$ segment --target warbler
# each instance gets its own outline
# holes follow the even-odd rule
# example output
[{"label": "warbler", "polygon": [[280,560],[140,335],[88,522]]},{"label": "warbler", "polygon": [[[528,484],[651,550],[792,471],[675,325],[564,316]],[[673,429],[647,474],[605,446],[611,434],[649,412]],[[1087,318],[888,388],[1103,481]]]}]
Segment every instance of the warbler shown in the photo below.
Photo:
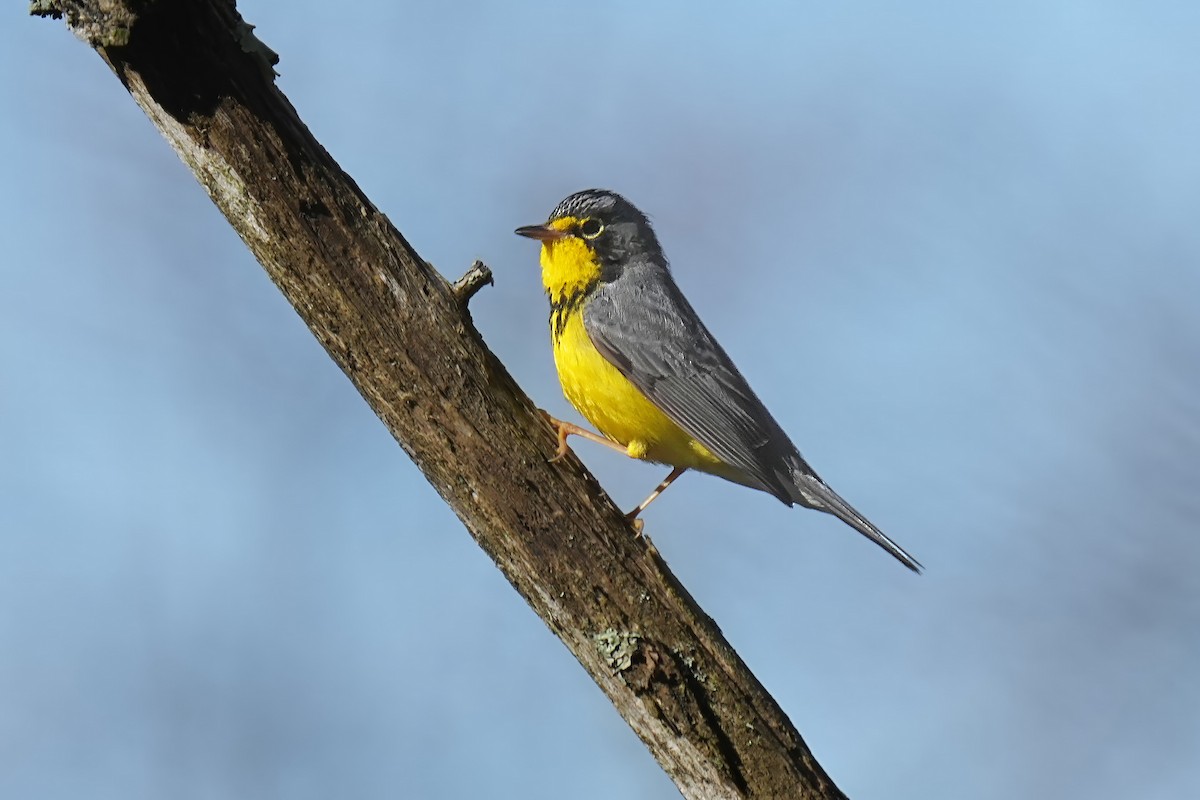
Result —
[{"label": "warbler", "polygon": [[652,494],[626,516],[632,521],[687,469],[708,473],[773,495],[789,506],[796,504],[832,514],[883,548],[911,570],[920,573],[921,565],[838,495],[813,471],[676,286],[662,249],[647,217],[622,196],[608,190],[590,189],[570,195],[553,210],[546,223],[516,228],[516,234],[541,241],[540,263],[544,287],[551,305],[550,326],[556,367],[565,397],[602,435],[546,415],[558,433],[557,460],[567,453],[567,437],[575,434],[611,447],[633,458],[670,465],[673,469]]}]

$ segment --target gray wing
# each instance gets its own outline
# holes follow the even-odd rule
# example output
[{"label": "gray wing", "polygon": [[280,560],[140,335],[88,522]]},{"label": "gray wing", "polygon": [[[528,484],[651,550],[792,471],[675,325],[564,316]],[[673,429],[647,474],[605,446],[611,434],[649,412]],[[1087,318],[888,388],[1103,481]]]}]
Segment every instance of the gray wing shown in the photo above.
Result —
[{"label": "gray wing", "polygon": [[651,264],[630,264],[616,281],[599,287],[584,308],[583,326],[598,351],[673,421],[723,461],[744,473],[749,484],[772,494],[790,506],[795,498],[793,471],[811,472],[792,444],[690,306],[664,268]]},{"label": "gray wing", "polygon": [[596,349],[673,421],[714,454],[741,473],[746,484],[771,493],[789,506],[796,502],[834,515],[894,556],[914,572],[921,572],[921,564],[872,524],[819,478],[749,387],[728,356],[709,333],[664,268],[653,264],[637,264],[628,267],[616,281],[599,287],[583,310],[583,325]]}]

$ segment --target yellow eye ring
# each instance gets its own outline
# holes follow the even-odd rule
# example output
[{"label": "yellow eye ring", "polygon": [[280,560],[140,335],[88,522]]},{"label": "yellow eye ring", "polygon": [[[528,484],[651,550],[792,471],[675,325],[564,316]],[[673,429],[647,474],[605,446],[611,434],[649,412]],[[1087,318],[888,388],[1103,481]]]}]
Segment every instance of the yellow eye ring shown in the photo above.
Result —
[{"label": "yellow eye ring", "polygon": [[594,239],[600,235],[604,229],[604,225],[598,220],[594,218],[588,218],[581,222],[578,229],[581,236],[586,239]]}]

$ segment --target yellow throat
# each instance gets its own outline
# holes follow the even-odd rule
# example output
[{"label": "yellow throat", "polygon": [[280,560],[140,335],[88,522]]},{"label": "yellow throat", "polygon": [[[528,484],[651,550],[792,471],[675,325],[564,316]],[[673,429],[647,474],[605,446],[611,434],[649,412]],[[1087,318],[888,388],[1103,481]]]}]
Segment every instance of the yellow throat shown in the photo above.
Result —
[{"label": "yellow throat", "polygon": [[[585,241],[575,236],[569,236],[561,239],[543,242],[540,254],[543,284],[553,307],[557,308],[580,296],[594,285],[600,279],[601,269],[593,251]],[[571,230],[580,221],[573,217],[562,217],[551,222],[546,226],[561,231]]]}]

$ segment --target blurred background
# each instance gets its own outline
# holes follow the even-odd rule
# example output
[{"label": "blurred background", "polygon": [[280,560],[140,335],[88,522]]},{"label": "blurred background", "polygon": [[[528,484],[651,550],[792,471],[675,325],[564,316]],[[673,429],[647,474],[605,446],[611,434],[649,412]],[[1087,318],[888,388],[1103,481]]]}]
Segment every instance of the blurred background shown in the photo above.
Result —
[{"label": "blurred background", "polygon": [[[1200,795],[1200,264],[1200,6],[1189,2],[821,3],[406,4],[242,1],[242,14],[281,56],[279,84],[318,138],[423,255],[453,279],[480,256],[497,277],[471,304],[480,332],[538,404],[573,420],[553,373],[535,246],[511,230],[543,219],[563,195],[593,185],[619,190],[652,215],[680,285],[822,476],[928,567],[918,579],[835,520],[708,477],[687,476],[647,513],[647,529],[668,563],[782,705],[839,786],[853,798],[1177,798]],[[672,798],[676,791],[596,687],[482,553],[296,317],[181,163],[96,55],[57,22],[26,18],[19,3],[0,24],[0,220],[6,252],[0,262],[0,796],[7,798]],[[621,506],[635,505],[664,473],[581,442],[576,449]]]}]

